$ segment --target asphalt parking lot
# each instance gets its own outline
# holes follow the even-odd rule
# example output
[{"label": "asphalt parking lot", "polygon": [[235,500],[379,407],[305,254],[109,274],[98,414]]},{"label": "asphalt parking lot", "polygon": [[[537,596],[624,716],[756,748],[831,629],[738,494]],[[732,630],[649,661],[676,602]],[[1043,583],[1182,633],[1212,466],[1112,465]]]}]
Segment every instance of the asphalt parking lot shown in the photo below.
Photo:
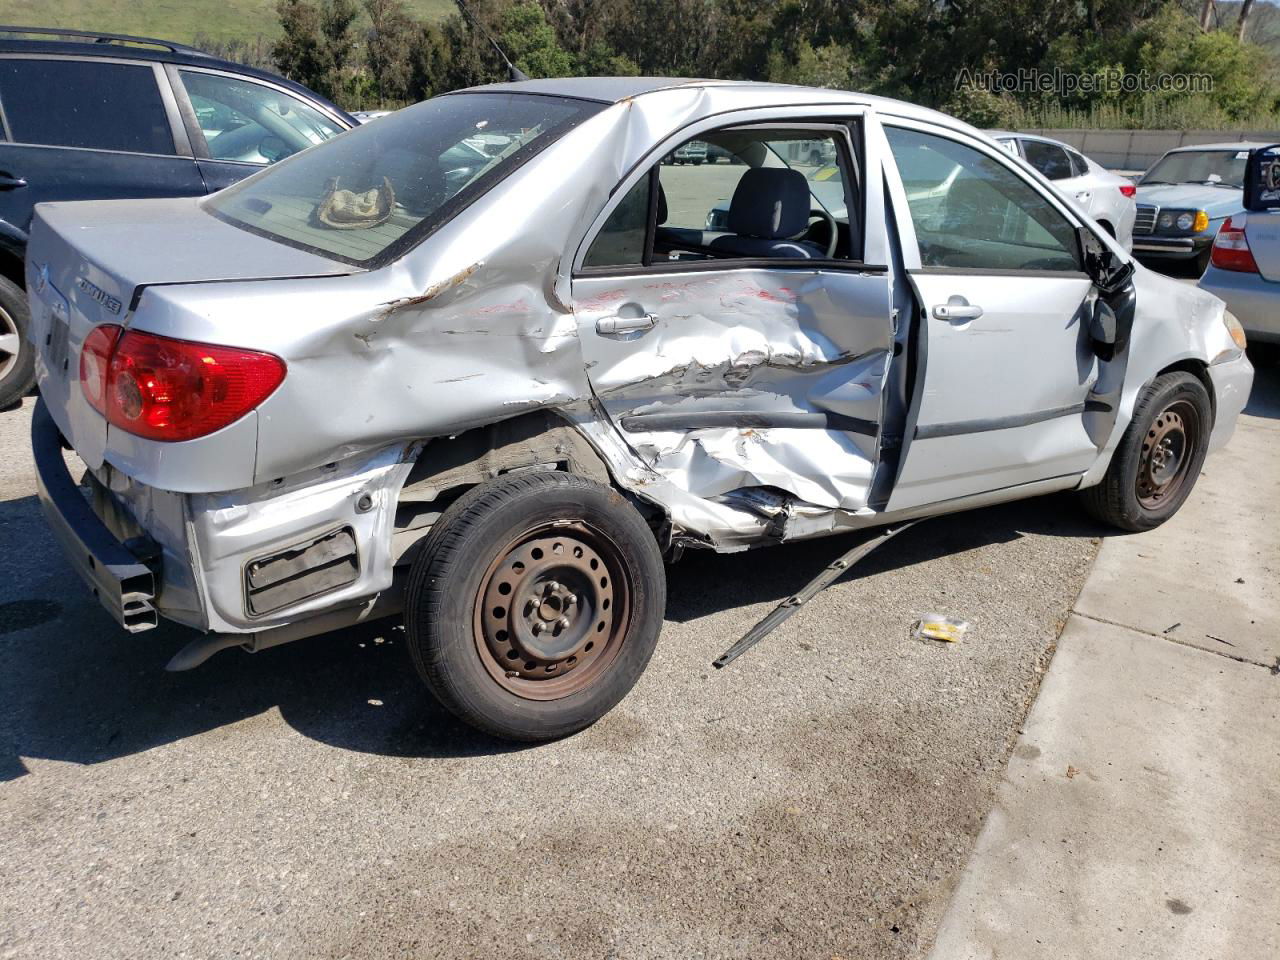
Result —
[{"label": "asphalt parking lot", "polygon": [[[711,659],[851,542],[847,537],[727,557],[693,554],[672,568],[667,624],[655,660],[632,694],[598,726],[560,743],[519,749],[483,738],[450,719],[418,685],[396,629],[349,631],[260,653],[224,652],[193,673],[165,674],[162,665],[186,638],[176,627],[127,636],[93,602],[56,550],[35,502],[27,435],[31,402],[0,416],[0,942],[0,958],[231,957],[915,957],[925,950],[976,835],[1063,621],[1088,571],[1101,532],[1065,496],[927,521],[867,560],[863,577],[839,583],[725,672],[710,669]],[[910,637],[911,621],[929,609],[964,617],[974,625],[962,644],[938,647]]]}]

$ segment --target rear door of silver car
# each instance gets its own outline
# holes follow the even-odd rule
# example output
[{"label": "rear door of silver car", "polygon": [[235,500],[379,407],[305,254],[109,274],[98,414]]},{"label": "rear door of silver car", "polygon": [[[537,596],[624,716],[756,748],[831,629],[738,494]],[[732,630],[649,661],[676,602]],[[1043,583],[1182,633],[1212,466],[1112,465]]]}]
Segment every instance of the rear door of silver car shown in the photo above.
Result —
[{"label": "rear door of silver car", "polygon": [[[690,167],[660,166],[657,161],[682,143],[665,143],[623,181],[579,251],[572,295],[591,384],[601,404],[637,455],[658,474],[702,498],[729,501],[765,490],[822,507],[855,511],[867,509],[880,452],[883,391],[895,348],[891,280],[884,227],[881,156],[864,141],[859,117],[818,118],[775,114],[688,133],[734,154],[737,162]],[[764,236],[794,215],[796,202],[808,204],[799,223],[813,222],[806,236]],[[716,211],[728,211],[728,231],[704,230]],[[829,146],[817,158],[789,147],[820,141]],[[834,219],[840,238],[832,250],[825,230]]]}]

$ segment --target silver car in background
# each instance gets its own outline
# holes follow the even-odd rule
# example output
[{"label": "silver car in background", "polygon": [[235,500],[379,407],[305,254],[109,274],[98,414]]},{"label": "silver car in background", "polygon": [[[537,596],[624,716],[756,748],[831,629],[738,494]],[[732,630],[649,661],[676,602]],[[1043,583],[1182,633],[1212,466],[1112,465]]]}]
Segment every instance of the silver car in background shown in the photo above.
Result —
[{"label": "silver car in background", "polygon": [[[632,688],[654,650],[665,612],[665,564],[687,549],[733,552],[1071,489],[1098,518],[1132,531],[1164,523],[1189,495],[1207,453],[1228,441],[1253,380],[1240,326],[1216,298],[1148,271],[1032,170],[975,129],[932,110],[852,93],[765,84],[625,78],[539,80],[459,91],[392,113],[208,198],[41,205],[32,228],[28,275],[40,394],[31,429],[41,503],[72,564],[126,630],[148,630],[161,615],[202,632],[172,664],[192,667],[222,647],[262,648],[400,612],[416,670],[445,707],[485,731],[526,741],[564,736],[599,719]],[[689,141],[721,143],[741,163],[672,166],[661,163]],[[83,495],[67,471],[64,443],[87,464]],[[814,141],[832,162],[821,179],[806,177]],[[724,230],[705,231],[706,212],[729,195]],[[786,160],[802,142],[803,170]],[[463,149],[479,136],[495,151]]]},{"label": "silver car in background", "polygon": [[1136,187],[1131,180],[1109,171],[1066,144],[1049,138],[1029,134],[995,131],[989,134],[1015,155],[1019,156],[1041,173],[1110,233],[1127,252],[1132,248],[1134,226],[1136,215]]},{"label": "silver car in background", "polygon": [[1209,265],[1199,280],[1199,287],[1223,300],[1231,312],[1237,317],[1251,339],[1280,345],[1280,211],[1248,211],[1232,214],[1221,226],[1212,245]]}]

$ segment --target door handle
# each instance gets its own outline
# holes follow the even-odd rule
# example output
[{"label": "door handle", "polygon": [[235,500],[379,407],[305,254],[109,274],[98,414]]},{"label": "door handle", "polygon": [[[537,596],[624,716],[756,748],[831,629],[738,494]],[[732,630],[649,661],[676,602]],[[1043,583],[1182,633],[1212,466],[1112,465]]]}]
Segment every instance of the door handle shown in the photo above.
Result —
[{"label": "door handle", "polygon": [[0,190],[5,190],[19,188],[27,186],[27,182],[24,178],[16,177],[4,172],[0,172]]},{"label": "door handle", "polygon": [[1075,199],[1079,202],[1085,202],[1089,200],[1091,196],[1091,193],[1087,191],[1076,192]]},{"label": "door handle", "polygon": [[658,319],[653,313],[647,313],[634,317],[626,317],[615,315],[601,318],[597,320],[596,325],[597,332],[604,335],[610,335],[644,331],[649,330],[656,326]]},{"label": "door handle", "polygon": [[983,309],[976,305],[970,305],[964,297],[952,295],[946,304],[935,305],[932,312],[934,317],[941,320],[966,322],[983,316]]}]

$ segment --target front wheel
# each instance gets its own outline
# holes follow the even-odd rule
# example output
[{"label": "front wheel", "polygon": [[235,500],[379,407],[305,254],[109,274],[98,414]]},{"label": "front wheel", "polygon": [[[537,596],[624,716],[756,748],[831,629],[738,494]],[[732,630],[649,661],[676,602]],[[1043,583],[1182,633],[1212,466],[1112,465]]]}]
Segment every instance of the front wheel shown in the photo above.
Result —
[{"label": "front wheel", "polygon": [[420,676],[444,706],[469,724],[498,737],[529,742],[558,738],[587,727],[613,708],[635,684],[655,648],[665,609],[665,573],[654,534],[633,506],[611,488],[572,474],[549,472],[509,476],[477,486],[458,500],[432,529],[410,571],[405,618],[409,649]]},{"label": "front wheel", "polygon": [[1081,491],[1084,507],[1096,518],[1125,530],[1144,531],[1160,525],[1176,513],[1193,489],[1207,453],[1213,415],[1210,400],[1202,381],[1187,372],[1172,372],[1157,377],[1143,392],[1135,406],[1133,418],[1125,432],[1101,483]]}]

